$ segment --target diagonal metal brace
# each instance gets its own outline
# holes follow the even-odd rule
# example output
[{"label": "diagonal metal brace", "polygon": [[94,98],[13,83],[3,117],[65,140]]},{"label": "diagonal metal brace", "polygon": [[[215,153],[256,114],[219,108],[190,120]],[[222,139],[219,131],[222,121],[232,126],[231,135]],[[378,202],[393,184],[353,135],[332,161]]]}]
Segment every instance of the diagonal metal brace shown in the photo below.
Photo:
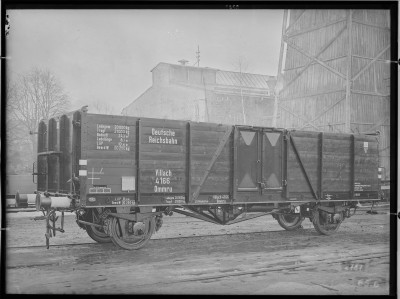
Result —
[{"label": "diagonal metal brace", "polygon": [[312,193],[313,197],[317,200],[319,199],[312,185],[309,177],[305,169],[301,159],[299,155],[298,151],[293,138],[290,134],[289,136],[290,140],[292,144],[292,147],[296,156],[302,171],[306,179],[308,185]]},{"label": "diagonal metal brace", "polygon": [[206,180],[209,175],[212,168],[222,151],[224,147],[229,139],[230,134],[231,135],[233,127],[231,126],[225,133],[220,143],[217,148],[217,149],[208,166],[207,167],[205,174],[202,178],[196,190],[193,194],[193,196],[191,200],[193,201],[197,199],[200,193],[200,190],[204,184]]},{"label": "diagonal metal brace", "polygon": [[196,211],[190,209],[190,212],[183,210],[179,209],[174,209],[173,211],[180,214],[191,217],[216,224],[223,224],[215,220],[210,216],[200,212],[196,212]]}]

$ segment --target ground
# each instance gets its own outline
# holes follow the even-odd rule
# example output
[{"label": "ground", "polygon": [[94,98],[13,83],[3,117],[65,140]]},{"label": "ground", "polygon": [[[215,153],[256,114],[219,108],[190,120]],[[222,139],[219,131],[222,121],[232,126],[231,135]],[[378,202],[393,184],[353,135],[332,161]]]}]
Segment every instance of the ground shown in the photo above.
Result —
[{"label": "ground", "polygon": [[50,240],[50,250],[44,247],[44,221],[36,221],[29,219],[40,214],[32,212],[7,213],[7,228],[6,293],[79,294],[251,294],[313,294],[352,295],[389,294],[389,210],[380,208],[377,214],[372,215],[361,209],[351,218],[345,220],[337,233],[332,236],[318,235],[308,219],[304,221],[302,229],[289,232],[283,230],[270,215],[227,226],[220,226],[177,214],[170,217],[165,216],[163,226],[143,249],[132,251],[121,250],[112,244],[96,244],[76,225],[73,214],[67,214],[64,226],[65,234],[59,233]]}]

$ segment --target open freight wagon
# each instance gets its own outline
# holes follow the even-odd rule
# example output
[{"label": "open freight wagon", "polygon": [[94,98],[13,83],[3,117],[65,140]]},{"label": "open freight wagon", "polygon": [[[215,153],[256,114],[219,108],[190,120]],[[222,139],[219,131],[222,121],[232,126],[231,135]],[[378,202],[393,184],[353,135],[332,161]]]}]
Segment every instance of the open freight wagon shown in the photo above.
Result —
[{"label": "open freight wagon", "polygon": [[[378,163],[378,136],[297,131],[262,127],[238,126],[122,116],[92,114],[79,110],[39,124],[38,137],[37,182],[36,209],[43,211],[43,216],[36,218],[46,220],[46,243],[58,231],[63,232],[64,211],[75,212],[78,225],[87,231],[89,236],[99,242],[112,242],[125,249],[138,249],[147,243],[153,233],[162,226],[162,215],[171,215],[173,211],[217,224],[226,225],[269,214],[273,216],[284,229],[291,230],[298,228],[305,218],[309,218],[319,233],[329,235],[337,230],[344,219],[354,214],[358,202],[379,200]],[[61,212],[61,227],[56,227],[57,211]]]}]

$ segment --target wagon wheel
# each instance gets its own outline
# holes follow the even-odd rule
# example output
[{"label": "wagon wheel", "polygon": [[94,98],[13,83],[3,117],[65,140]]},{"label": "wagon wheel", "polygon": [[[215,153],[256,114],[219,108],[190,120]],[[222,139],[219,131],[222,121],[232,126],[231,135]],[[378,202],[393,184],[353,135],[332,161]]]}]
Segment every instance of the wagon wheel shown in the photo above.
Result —
[{"label": "wagon wheel", "polygon": [[276,219],[281,227],[289,231],[294,230],[300,227],[302,222],[305,219],[299,215],[289,214],[278,214],[276,217]]},{"label": "wagon wheel", "polygon": [[[111,242],[111,237],[106,234],[103,229],[98,227],[87,225],[86,226],[86,231],[89,236],[90,237],[94,240],[99,243],[107,243]],[[86,220],[93,223],[98,224],[102,224],[101,219],[100,219],[98,210],[95,208],[89,210]]]},{"label": "wagon wheel", "polygon": [[343,220],[343,213],[341,212],[333,214],[329,213],[326,212],[320,209],[317,209],[314,213],[312,222],[314,227],[318,233],[326,235],[330,235],[336,232],[340,226]]},{"label": "wagon wheel", "polygon": [[155,217],[148,218],[140,222],[130,221],[119,218],[113,217],[112,218],[109,223],[109,228],[112,242],[116,245],[124,249],[131,250],[135,250],[140,248],[144,246],[150,239],[155,230]]}]

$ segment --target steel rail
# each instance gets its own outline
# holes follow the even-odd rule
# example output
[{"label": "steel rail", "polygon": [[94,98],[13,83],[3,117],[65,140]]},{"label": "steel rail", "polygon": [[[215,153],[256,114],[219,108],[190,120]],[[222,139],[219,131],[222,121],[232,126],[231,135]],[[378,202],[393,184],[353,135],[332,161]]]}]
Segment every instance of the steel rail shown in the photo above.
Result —
[{"label": "steel rail", "polygon": [[[292,232],[285,231],[283,228],[278,230],[267,230],[247,232],[224,233],[216,234],[193,235],[172,237],[158,238],[152,238],[151,241],[157,241],[178,239],[193,238],[210,237],[214,237],[232,235],[246,235],[268,233],[279,233],[291,234]],[[100,248],[106,244],[101,244],[94,241],[89,241],[87,242],[73,243],[55,244],[51,247],[75,246],[86,245],[96,245],[100,247]],[[37,248],[43,248],[43,245],[29,245],[27,246],[5,246],[6,250],[14,249]],[[309,231],[314,231],[313,227],[305,228],[298,230],[306,232]],[[388,225],[388,223],[372,223],[368,225]],[[311,235],[313,236],[308,235],[309,238],[318,238],[322,235]],[[271,245],[267,247],[284,247],[287,245],[279,245],[279,246],[271,244]],[[301,238],[304,236],[302,235],[291,236],[291,238],[297,237]],[[235,243],[242,243],[242,240]],[[381,244],[379,241],[377,244]],[[200,222],[199,220],[195,222]],[[310,245],[306,247],[311,247]]]},{"label": "steel rail", "polygon": [[225,278],[236,276],[242,276],[247,275],[264,273],[281,271],[288,270],[300,270],[303,268],[307,269],[307,268],[319,266],[321,265],[342,263],[350,261],[366,260],[370,259],[389,258],[391,253],[387,252],[380,252],[367,255],[357,256],[349,256],[344,258],[334,259],[322,259],[315,261],[298,264],[283,266],[272,267],[268,267],[251,270],[241,270],[236,269],[235,268],[236,272],[232,273],[217,274],[200,276],[197,273],[189,274],[197,277],[184,279],[156,282],[151,284],[147,284],[135,285],[137,287],[147,286],[161,284],[176,284],[189,282],[196,281],[200,281]]}]

